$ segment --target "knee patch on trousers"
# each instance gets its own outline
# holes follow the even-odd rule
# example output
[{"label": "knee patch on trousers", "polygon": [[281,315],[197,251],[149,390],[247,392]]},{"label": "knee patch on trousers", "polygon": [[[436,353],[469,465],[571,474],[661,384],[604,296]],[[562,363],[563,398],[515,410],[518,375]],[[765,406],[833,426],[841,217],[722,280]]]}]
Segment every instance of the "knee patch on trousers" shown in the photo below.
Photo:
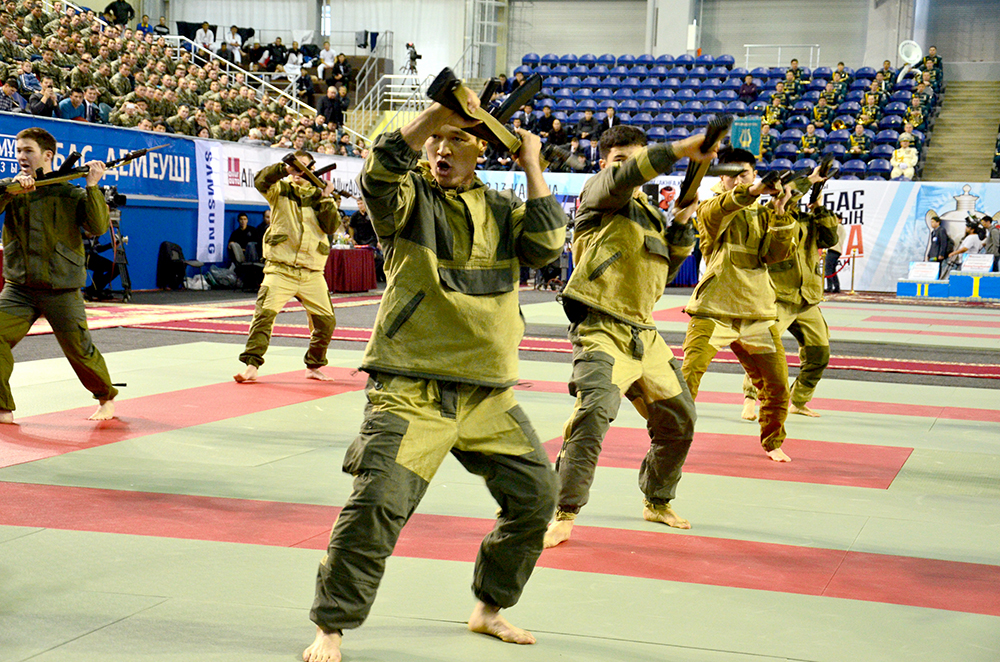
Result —
[{"label": "knee patch on trousers", "polygon": [[335,316],[317,316],[319,315],[311,317],[314,331],[319,337],[327,340],[331,338],[336,326],[336,320]]},{"label": "knee patch on trousers", "polygon": [[823,373],[829,362],[830,356],[830,351],[829,346],[805,346],[800,350],[801,367],[797,380],[806,387],[815,388],[822,377]]}]

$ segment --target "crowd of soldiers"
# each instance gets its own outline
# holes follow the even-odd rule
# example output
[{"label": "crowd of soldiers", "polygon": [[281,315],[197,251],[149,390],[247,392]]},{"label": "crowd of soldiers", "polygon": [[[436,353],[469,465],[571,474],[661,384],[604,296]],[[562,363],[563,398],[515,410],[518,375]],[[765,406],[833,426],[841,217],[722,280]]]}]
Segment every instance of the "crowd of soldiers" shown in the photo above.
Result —
[{"label": "crowd of soldiers", "polygon": [[0,81],[8,82],[0,96],[0,110],[76,120],[197,137],[307,150],[327,154],[358,157],[365,155],[363,142],[354,143],[343,127],[330,122],[321,114],[309,117],[290,109],[287,96],[262,94],[247,85],[242,72],[228,73],[227,63],[195,57],[187,50],[174,51],[161,34],[151,31],[133,30],[90,12],[81,13],[56,1],[49,11],[40,0],[7,0],[0,11]]}]

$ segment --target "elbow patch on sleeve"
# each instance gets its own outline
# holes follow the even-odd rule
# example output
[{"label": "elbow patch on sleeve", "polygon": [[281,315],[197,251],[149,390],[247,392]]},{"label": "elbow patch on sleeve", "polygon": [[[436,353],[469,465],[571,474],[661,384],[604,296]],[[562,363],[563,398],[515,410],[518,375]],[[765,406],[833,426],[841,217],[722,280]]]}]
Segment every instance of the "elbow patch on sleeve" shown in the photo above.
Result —
[{"label": "elbow patch on sleeve", "polygon": [[383,134],[377,139],[372,151],[373,158],[369,158],[366,171],[376,176],[382,171],[397,175],[402,174],[414,168],[420,156],[419,152],[411,148],[402,137],[401,131],[397,130],[386,134]]},{"label": "elbow patch on sleeve", "polygon": [[662,173],[668,172],[677,160],[677,158],[670,144],[654,144],[645,150],[646,161],[652,174],[649,173],[640,160],[640,169],[643,175],[650,179]]}]

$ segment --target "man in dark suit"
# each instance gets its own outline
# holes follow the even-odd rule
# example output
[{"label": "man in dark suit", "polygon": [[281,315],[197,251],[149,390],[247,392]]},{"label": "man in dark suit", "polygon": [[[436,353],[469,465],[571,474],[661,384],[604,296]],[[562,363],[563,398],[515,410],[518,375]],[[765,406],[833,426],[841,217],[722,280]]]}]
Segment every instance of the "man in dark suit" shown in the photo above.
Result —
[{"label": "man in dark suit", "polygon": [[605,116],[601,123],[598,137],[613,126],[618,126],[622,121],[616,116],[616,110],[612,107],[605,108]]}]

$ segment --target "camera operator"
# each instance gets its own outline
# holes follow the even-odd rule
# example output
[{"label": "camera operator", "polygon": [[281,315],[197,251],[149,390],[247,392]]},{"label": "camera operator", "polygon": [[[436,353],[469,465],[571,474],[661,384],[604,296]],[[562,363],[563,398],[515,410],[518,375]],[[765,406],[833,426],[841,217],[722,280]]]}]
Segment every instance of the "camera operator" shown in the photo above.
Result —
[{"label": "camera operator", "polygon": [[106,301],[113,299],[108,288],[114,277],[114,262],[99,254],[113,247],[112,241],[105,244],[99,243],[100,237],[89,235],[83,231],[83,243],[86,256],[86,268],[93,272],[92,284],[84,289],[84,298],[89,301]]}]

